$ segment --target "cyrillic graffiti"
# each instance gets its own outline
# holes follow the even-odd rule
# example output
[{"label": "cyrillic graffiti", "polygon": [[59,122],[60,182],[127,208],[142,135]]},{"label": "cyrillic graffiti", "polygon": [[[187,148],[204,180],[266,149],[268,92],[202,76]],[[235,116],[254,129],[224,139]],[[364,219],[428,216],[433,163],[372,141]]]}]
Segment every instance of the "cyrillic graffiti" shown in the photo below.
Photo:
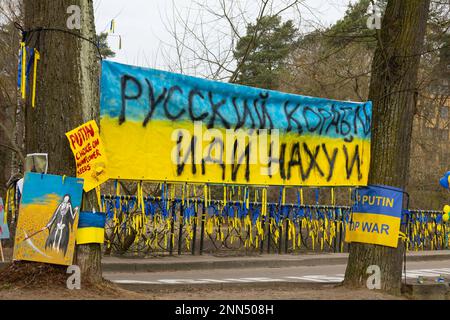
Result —
[{"label": "cyrillic graffiti", "polygon": [[[130,101],[137,100],[147,106],[148,111],[142,123],[145,128],[152,119],[177,121],[186,120],[193,122],[198,121],[206,121],[208,129],[215,128],[238,129],[242,128],[255,129],[278,129],[301,134],[313,134],[326,135],[334,131],[335,135],[350,141],[361,132],[366,136],[370,134],[371,109],[368,103],[354,106],[340,105],[331,101],[329,107],[317,107],[313,101],[310,105],[303,105],[287,100],[283,102],[283,108],[268,108],[268,105],[274,105],[279,101],[270,101],[270,92],[264,92],[253,98],[224,97],[211,91],[201,91],[197,89],[191,89],[187,92],[183,91],[180,86],[176,85],[161,88],[157,94],[159,80],[155,80],[153,84],[147,77],[145,81],[146,92],[143,84],[136,78],[125,73],[121,78],[120,94],[121,98],[121,107],[118,120],[120,125],[126,121],[127,107]],[[180,100],[188,102],[186,106],[179,105]],[[170,107],[177,105],[177,110],[172,112]],[[161,113],[154,113],[158,109]],[[215,96],[220,96],[216,100]]]},{"label": "cyrillic graffiti", "polygon": [[217,82],[161,71],[135,67],[104,61],[102,69],[101,124],[108,159],[112,160],[110,164],[110,177],[123,179],[278,185],[366,185],[370,158],[371,103],[345,102],[290,94]]}]

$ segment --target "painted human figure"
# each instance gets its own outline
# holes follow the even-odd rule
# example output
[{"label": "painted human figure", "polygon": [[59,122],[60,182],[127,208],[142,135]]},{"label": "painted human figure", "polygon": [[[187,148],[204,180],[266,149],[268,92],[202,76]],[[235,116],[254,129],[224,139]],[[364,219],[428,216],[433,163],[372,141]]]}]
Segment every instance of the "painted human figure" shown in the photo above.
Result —
[{"label": "painted human figure", "polygon": [[45,249],[49,247],[53,250],[58,252],[63,251],[65,256],[69,242],[70,234],[73,230],[73,226],[78,209],[78,207],[73,209],[71,204],[70,195],[66,194],[63,198],[63,200],[58,206],[51,218],[47,224],[42,230],[49,229],[49,235],[46,240]]}]

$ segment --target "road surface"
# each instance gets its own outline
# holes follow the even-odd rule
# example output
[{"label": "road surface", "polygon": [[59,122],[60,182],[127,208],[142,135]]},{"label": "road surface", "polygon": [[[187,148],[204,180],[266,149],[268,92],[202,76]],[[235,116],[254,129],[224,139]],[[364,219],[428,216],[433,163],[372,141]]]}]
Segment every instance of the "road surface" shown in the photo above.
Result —
[{"label": "road surface", "polygon": [[[343,280],[346,265],[322,265],[318,266],[305,266],[274,268],[219,269],[157,272],[127,273],[105,272],[104,277],[118,284],[151,285],[178,285],[176,284],[200,285],[204,284],[263,283],[296,282],[325,283],[336,283]],[[430,280],[435,280],[439,275],[443,275],[447,282],[450,281],[450,260],[435,261],[408,262],[406,276],[411,281],[415,281],[420,275]]]}]

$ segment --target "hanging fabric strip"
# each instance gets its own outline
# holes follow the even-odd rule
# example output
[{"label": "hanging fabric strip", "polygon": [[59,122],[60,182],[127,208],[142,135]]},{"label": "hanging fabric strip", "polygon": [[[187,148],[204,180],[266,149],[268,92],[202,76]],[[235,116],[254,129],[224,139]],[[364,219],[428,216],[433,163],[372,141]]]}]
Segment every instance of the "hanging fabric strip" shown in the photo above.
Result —
[{"label": "hanging fabric strip", "polygon": [[182,184],[182,197],[181,202],[184,206],[185,202],[185,194],[186,190],[185,187],[186,189],[186,184]]},{"label": "hanging fabric strip", "polygon": [[6,224],[7,222],[7,218],[9,210],[9,204],[10,198],[9,200],[10,191],[10,187],[8,190],[7,188],[5,201],[4,208],[4,222],[2,223]]},{"label": "hanging fabric strip", "polygon": [[32,96],[32,105],[33,109],[35,107],[36,91],[37,73],[37,64],[40,59],[40,54],[37,49],[34,49],[34,53],[33,72],[33,77]]},{"label": "hanging fabric strip", "polygon": [[278,203],[280,205],[282,204],[283,194],[284,187],[280,186],[279,192]]},{"label": "hanging fabric strip", "polygon": [[16,202],[16,187],[17,186],[13,185],[11,187],[11,193],[10,197],[11,205],[11,213],[12,217],[15,217],[16,215],[16,210],[15,206]]},{"label": "hanging fabric strip", "polygon": [[262,195],[261,212],[262,216],[266,216],[267,210],[267,188],[263,188],[262,191]]},{"label": "hanging fabric strip", "polygon": [[190,197],[190,191],[189,186],[190,188],[189,184],[186,183],[185,185],[186,187],[186,206],[189,207],[190,203],[189,199]]},{"label": "hanging fabric strip", "polygon": [[194,201],[194,205],[195,211],[197,214],[198,210],[198,206],[197,191],[196,192],[197,186],[195,185],[193,185],[193,195],[195,200]]},{"label": "hanging fabric strip", "polygon": [[21,42],[21,66],[21,87],[22,99],[25,99],[26,97],[26,47],[25,42]]},{"label": "hanging fabric strip", "polygon": [[120,208],[120,204],[117,202],[120,202],[120,186],[118,180],[115,181],[116,197],[116,204],[114,207],[114,219],[116,227],[117,228],[118,228],[118,224],[117,209]]},{"label": "hanging fabric strip", "polygon": [[139,194],[139,198],[138,203],[140,203],[141,211],[142,215],[145,215],[145,206],[143,190],[143,181],[140,181],[138,185],[139,187],[139,189],[138,189],[140,193]]},{"label": "hanging fabric strip", "polygon": [[211,186],[208,186],[208,193],[207,191],[208,197],[208,204],[210,205],[212,201]]},{"label": "hanging fabric strip", "polygon": [[335,199],[334,188],[332,187],[330,191],[331,193],[331,205],[334,206],[335,206]]},{"label": "hanging fabric strip", "polygon": [[247,210],[249,209],[250,193],[250,191],[248,187],[245,187],[245,205]]},{"label": "hanging fabric strip", "polygon": [[97,186],[95,189],[97,201],[98,203],[98,205],[100,212],[104,212],[103,207],[102,209],[101,196],[100,186]]},{"label": "hanging fabric strip", "polygon": [[206,209],[208,206],[208,188],[206,183],[204,186],[204,205]]},{"label": "hanging fabric strip", "polygon": [[170,207],[170,203],[171,203],[175,206],[176,189],[176,185],[172,184],[171,187],[171,194],[170,191],[168,189],[167,185],[165,182],[167,191],[166,190],[167,196],[165,197],[170,197],[169,201],[167,201],[166,206],[166,211],[168,212]]},{"label": "hanging fabric strip", "polygon": [[223,187],[223,206],[225,207],[227,204],[227,191],[226,187],[227,188],[225,184]]}]

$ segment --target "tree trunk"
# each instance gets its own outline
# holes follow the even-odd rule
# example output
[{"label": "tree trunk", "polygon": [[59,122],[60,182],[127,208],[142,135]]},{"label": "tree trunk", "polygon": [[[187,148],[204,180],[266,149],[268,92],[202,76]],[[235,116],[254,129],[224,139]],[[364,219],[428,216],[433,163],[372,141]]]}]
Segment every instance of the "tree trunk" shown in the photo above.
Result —
[{"label": "tree trunk", "polygon": [[[48,152],[49,161],[48,172],[54,174],[75,176],[75,163],[65,133],[83,123],[93,119],[98,121],[99,115],[99,60],[96,47],[91,43],[67,32],[43,30],[42,31],[29,33],[26,40],[27,46],[37,49],[40,53],[40,60],[38,64],[37,79],[36,108],[32,108],[30,98],[31,94],[30,85],[28,87],[26,109],[26,152]],[[31,30],[37,28],[51,28],[65,30],[95,41],[95,30],[93,4],[93,0],[25,0],[25,30]],[[75,262],[79,261],[83,278],[96,279],[101,279],[101,253],[99,244],[78,246]],[[77,5],[81,10],[81,30],[68,30],[67,21],[70,15],[66,11],[70,5]],[[95,190],[83,195],[83,210],[91,210],[95,207],[98,211]]]},{"label": "tree trunk", "polygon": [[[84,244],[76,245],[75,252],[74,264],[79,265],[82,277],[82,280],[87,281],[91,283],[98,283],[102,281],[101,248],[101,244]],[[93,190],[87,193],[83,193],[83,200],[82,209],[86,211],[92,211],[94,208],[98,213],[100,210],[96,197],[95,190]]]},{"label": "tree trunk", "polygon": [[[416,105],[418,68],[427,24],[430,0],[389,0],[383,20],[382,28],[378,35],[378,44],[372,65],[372,73],[368,99],[373,101],[373,112],[371,158],[369,183],[388,185],[404,189],[407,183],[413,118]],[[398,294],[401,288],[402,258],[405,249],[403,243],[399,240],[399,247],[395,248],[357,243],[351,243],[350,248],[350,253],[344,281],[344,285],[351,287],[365,287],[367,278],[366,270],[369,265],[378,265],[381,270],[381,282],[382,290]]]}]

